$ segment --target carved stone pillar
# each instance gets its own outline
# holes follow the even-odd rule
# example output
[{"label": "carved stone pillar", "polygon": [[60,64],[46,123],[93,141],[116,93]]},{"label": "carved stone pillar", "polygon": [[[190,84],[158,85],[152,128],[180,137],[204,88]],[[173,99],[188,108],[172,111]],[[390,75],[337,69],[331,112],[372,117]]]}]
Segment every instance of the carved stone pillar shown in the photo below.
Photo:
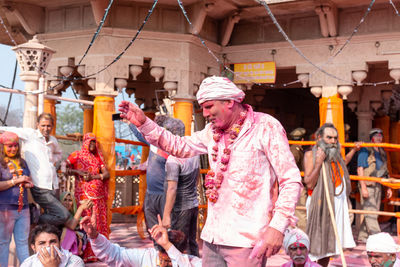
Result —
[{"label": "carved stone pillar", "polygon": [[94,102],[93,130],[93,132],[96,136],[102,150],[106,166],[110,173],[108,198],[107,205],[107,210],[108,212],[107,217],[108,225],[110,225],[112,217],[112,213],[110,210],[114,198],[115,190],[115,135],[114,124],[112,120],[112,115],[115,111],[115,103],[113,95],[96,95]]},{"label": "carved stone pillar", "polygon": [[[45,71],[52,55],[55,51],[46,46],[42,45],[35,36],[34,38],[26,43],[17,46],[12,49],[16,52],[18,62],[21,69],[21,73],[20,76],[21,80],[25,82],[25,91],[28,92],[36,91],[38,88],[38,82],[41,72]],[[37,94],[29,94],[25,96],[25,103],[24,110],[23,127],[36,128],[38,98]]]},{"label": "carved stone pillar", "polygon": [[358,121],[358,140],[361,141],[368,142],[369,140],[369,132],[372,128],[373,112],[369,111],[358,111],[356,113]]},{"label": "carved stone pillar", "polygon": [[53,118],[54,122],[54,126],[52,130],[51,135],[55,135],[56,133],[57,118],[56,111],[56,106],[57,102],[56,100],[48,99],[45,98],[44,101],[44,112],[47,113],[51,114]]}]

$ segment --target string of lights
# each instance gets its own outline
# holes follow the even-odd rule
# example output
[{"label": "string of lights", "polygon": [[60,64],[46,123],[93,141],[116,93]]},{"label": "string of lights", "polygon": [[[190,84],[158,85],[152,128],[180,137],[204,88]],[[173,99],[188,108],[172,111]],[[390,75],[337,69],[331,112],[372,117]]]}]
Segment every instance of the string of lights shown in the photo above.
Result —
[{"label": "string of lights", "polygon": [[[196,32],[194,32],[194,34],[200,41],[202,45],[206,48],[208,52],[216,61],[219,65],[229,72],[234,75],[236,75],[242,78],[250,83],[262,86],[262,84],[261,83],[257,83],[239,75],[232,70],[223,63],[215,54],[206,44],[204,39]],[[193,29],[193,25],[187,14],[187,13],[181,1],[179,0],[177,0],[179,6],[186,20],[189,24],[191,29]]]},{"label": "string of lights", "polygon": [[392,0],[389,0],[390,3],[394,9],[397,16],[400,16],[399,12]]},{"label": "string of lights", "polygon": [[[353,30],[349,37],[348,37],[343,45],[339,48],[335,54],[328,59],[325,63],[321,64],[320,68],[321,67],[324,66],[332,62],[332,60],[338,56],[351,41],[351,40],[353,37],[358,31],[358,30],[360,27],[364,22],[366,18],[371,11],[375,0],[374,0],[372,1],[371,1],[367,9],[357,25]],[[311,74],[310,72],[310,77],[319,70],[315,69]]]},{"label": "string of lights", "polygon": [[[141,32],[154,10],[159,0],[154,0],[153,4],[151,8],[148,12],[143,22],[132,39],[120,54],[115,57],[111,62],[101,69],[93,73],[86,75],[82,77],[69,77],[53,75],[49,73],[39,70],[40,72],[58,80],[62,80],[57,84],[46,91],[51,91],[55,87],[59,85],[64,81],[69,81],[86,79],[96,75],[104,71],[119,60],[126,52],[130,48]],[[98,28],[93,37],[84,55],[79,62],[81,62],[86,55],[90,48],[93,44],[94,40],[96,39],[105,20],[112,4],[113,0],[110,0],[109,4],[103,16],[102,23],[100,23]],[[17,44],[9,32],[3,20],[0,15],[0,22],[3,26],[5,30],[8,34],[14,45],[18,45]]]},{"label": "string of lights", "polygon": [[[265,1],[255,0],[258,2],[265,7],[265,8],[273,23],[277,28],[279,32],[296,52],[306,61],[315,68],[319,71],[330,77],[335,79],[346,83],[347,84],[355,84],[355,82],[353,81],[348,81],[328,72],[316,64],[311,61],[293,42],[281,26],[275,17],[268,5]],[[375,2],[375,0],[371,0],[367,10],[368,12],[371,10],[372,6]],[[362,22],[363,20],[365,18],[362,18]],[[356,33],[357,29],[355,29]]]},{"label": "string of lights", "polygon": [[[311,65],[316,69],[310,74],[310,76],[319,71],[330,77],[348,84],[356,85],[356,82],[343,79],[323,69],[322,66],[328,64],[343,51],[350,42],[353,37],[358,31],[359,28],[364,21],[371,10],[375,0],[371,0],[369,5],[363,16],[358,24],[342,46],[324,63],[320,65],[313,63],[293,42],[288,36],[274,16],[268,5],[265,1],[255,0],[266,8],[268,14],[271,18],[273,22],[285,39],[298,54]],[[103,68],[95,72],[82,77],[75,77],[55,76],[50,74],[51,76],[61,80],[58,84],[48,89],[46,92],[52,90],[64,81],[71,81],[89,78],[98,74],[107,69],[121,58],[126,52],[137,38],[149,18],[153,12],[158,0],[154,0],[152,8],[149,11],[142,24],[134,36],[124,50],[108,64]],[[113,2],[113,0],[110,0],[109,4],[98,27],[78,65],[81,63],[88,53],[103,26]],[[198,34],[198,33],[194,33],[199,39],[202,45],[207,49],[209,54],[216,60],[216,62],[226,70],[234,75],[241,77],[226,65],[215,54],[207,45],[204,39]],[[189,24],[192,29],[193,25],[189,18],[181,0],[177,0],[186,20]],[[0,22],[5,30],[11,41],[15,46],[17,44],[7,28],[3,20],[0,15]],[[282,86],[285,87],[300,82],[300,80],[296,80],[291,82],[280,84],[271,84],[270,87],[278,87]],[[376,86],[382,84],[389,84],[394,82],[393,79],[392,81],[388,81],[373,83],[363,83],[363,85],[367,85]],[[244,79],[250,83],[261,86],[265,84],[255,82],[248,79]],[[392,0],[388,0],[395,10],[397,15],[400,15]]]},{"label": "string of lights", "polygon": [[91,48],[93,44],[97,38],[106,20],[109,13],[109,11],[113,3],[113,0],[110,0],[108,5],[106,9],[95,33],[93,36],[91,41],[84,54],[80,60],[79,61],[77,65],[80,65],[88,53]]},{"label": "string of lights", "polygon": [[0,15],[0,22],[2,25],[6,33],[9,37],[12,43],[16,46],[17,46],[17,44],[15,40],[12,36],[10,32],[9,32],[7,27],[4,22],[2,17]]},{"label": "string of lights", "polygon": [[[111,62],[101,69],[91,74],[81,77],[70,77],[50,75],[58,80],[60,80],[57,84],[53,86],[48,88],[46,91],[40,93],[45,93],[53,91],[55,87],[59,86],[61,84],[65,81],[70,81],[81,80],[89,78],[98,74],[104,71],[119,60],[126,52],[132,45],[134,43],[146,24],[154,10],[158,2],[158,0],[154,0],[152,7],[149,10],[143,22],[133,37],[128,44],[121,53],[114,58]],[[9,35],[10,39],[17,45],[15,41],[9,33],[7,28],[4,23],[0,15],[0,22],[3,26],[6,31]],[[104,22],[106,13],[108,13],[108,10],[107,8],[104,16],[103,17]],[[8,87],[2,86],[0,85],[1,87],[6,88]],[[75,93],[75,97],[77,97],[76,95]],[[111,3],[112,1],[109,2]],[[110,3],[109,5],[110,8]]]},{"label": "string of lights", "polygon": [[[328,64],[341,53],[350,42],[360,27],[365,21],[366,18],[372,9],[372,7],[376,0],[372,0],[363,15],[359,22],[353,30],[352,32],[343,44],[333,55],[329,57],[327,61],[319,66],[312,64],[316,66],[316,70],[310,73],[310,77],[322,67]],[[262,84],[253,81],[243,77],[238,74],[231,69],[222,62],[213,52],[206,44],[204,40],[198,33],[194,33],[199,39],[201,43],[213,57],[219,65],[229,72],[240,77],[245,80],[249,83],[261,86]],[[298,78],[297,80],[291,82],[280,84],[273,84],[267,85],[272,88],[277,87],[286,87],[293,84],[301,82]],[[183,13],[185,18],[189,24],[192,29],[193,25],[189,18],[185,9],[181,1],[177,0],[180,7]],[[392,80],[390,81],[379,82],[373,83],[363,83],[363,85],[377,86],[383,84],[389,84],[395,82]],[[344,81],[348,84],[353,85],[357,83],[353,81],[348,81],[335,76],[339,80]],[[282,29],[281,33],[286,35],[287,38],[291,41],[275,19],[279,26],[278,31],[280,27]],[[329,73],[326,75],[333,75]],[[301,52],[298,48],[297,50]],[[293,43],[292,41],[293,46],[295,46]],[[265,3],[264,1],[261,2]],[[285,37],[286,42],[287,41]]]},{"label": "string of lights", "polygon": [[136,40],[139,35],[143,29],[148,20],[153,12],[158,2],[158,0],[154,0],[153,4],[151,8],[148,12],[143,22],[137,31],[135,35],[130,41],[123,51],[117,56],[115,57],[113,61],[112,61],[103,68],[98,71],[88,75],[82,78],[88,78],[96,75],[100,73],[108,68],[120,59],[127,51]]}]

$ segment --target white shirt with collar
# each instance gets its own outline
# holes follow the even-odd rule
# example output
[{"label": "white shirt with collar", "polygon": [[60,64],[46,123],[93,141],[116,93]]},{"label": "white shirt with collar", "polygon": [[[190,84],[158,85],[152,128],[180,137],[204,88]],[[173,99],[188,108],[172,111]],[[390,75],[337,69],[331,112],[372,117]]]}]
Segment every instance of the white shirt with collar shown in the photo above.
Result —
[{"label": "white shirt with collar", "polygon": [[[74,255],[70,252],[67,250],[62,249],[58,249],[58,253],[61,261],[59,265],[59,267],[84,267],[85,265],[82,259],[78,256]],[[43,267],[43,265],[40,261],[38,257],[38,253],[37,253],[33,255],[24,260],[24,261],[21,265],[21,267]]]},{"label": "white shirt with collar", "polygon": [[[89,239],[91,244],[92,249],[97,258],[101,261],[112,267],[155,267],[160,266],[160,261],[158,255],[158,251],[154,248],[134,248],[128,249],[112,243],[108,240],[103,235],[99,234],[96,239]],[[198,257],[181,253],[173,244],[166,252],[170,258],[173,267],[202,267],[202,260]]]},{"label": "white shirt with collar", "polygon": [[22,151],[24,154],[24,158],[28,165],[33,183],[36,187],[49,190],[58,189],[59,182],[54,164],[62,158],[62,152],[56,138],[52,136],[49,137],[49,141],[47,142],[44,136],[37,130],[30,128],[4,127],[0,127],[0,131],[7,131],[12,132],[18,135],[23,144]]}]

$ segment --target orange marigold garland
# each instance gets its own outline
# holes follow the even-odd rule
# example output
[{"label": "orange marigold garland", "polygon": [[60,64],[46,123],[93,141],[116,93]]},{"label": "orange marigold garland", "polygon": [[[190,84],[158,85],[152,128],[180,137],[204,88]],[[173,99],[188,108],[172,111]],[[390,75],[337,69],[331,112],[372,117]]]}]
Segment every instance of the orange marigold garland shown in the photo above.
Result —
[{"label": "orange marigold garland", "polygon": [[[23,170],[22,170],[17,162],[11,160],[7,157],[4,158],[4,159],[7,164],[8,167],[10,172],[12,175],[12,179],[16,179],[23,174]],[[24,186],[24,185],[25,184],[21,183],[19,185],[19,189],[18,208],[18,212],[22,212],[21,211],[23,207]]]}]

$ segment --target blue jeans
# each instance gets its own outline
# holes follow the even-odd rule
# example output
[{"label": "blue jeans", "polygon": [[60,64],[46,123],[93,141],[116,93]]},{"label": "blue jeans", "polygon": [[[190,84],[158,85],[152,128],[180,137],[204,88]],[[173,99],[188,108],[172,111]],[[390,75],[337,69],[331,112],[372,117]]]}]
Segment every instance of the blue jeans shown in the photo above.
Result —
[{"label": "blue jeans", "polygon": [[13,233],[15,242],[18,260],[22,263],[25,259],[29,257],[28,239],[29,235],[30,225],[30,219],[29,208],[26,208],[19,212],[16,210],[12,210],[0,211],[0,266],[8,266],[9,246],[11,239]]},{"label": "blue jeans", "polygon": [[57,198],[54,194],[52,190],[44,189],[36,187],[31,188],[31,192],[35,202],[40,205],[40,207],[44,209],[44,214],[41,215],[39,219],[39,224],[43,224],[46,223],[51,224],[57,226],[62,226],[66,223],[70,216],[69,212]]}]

